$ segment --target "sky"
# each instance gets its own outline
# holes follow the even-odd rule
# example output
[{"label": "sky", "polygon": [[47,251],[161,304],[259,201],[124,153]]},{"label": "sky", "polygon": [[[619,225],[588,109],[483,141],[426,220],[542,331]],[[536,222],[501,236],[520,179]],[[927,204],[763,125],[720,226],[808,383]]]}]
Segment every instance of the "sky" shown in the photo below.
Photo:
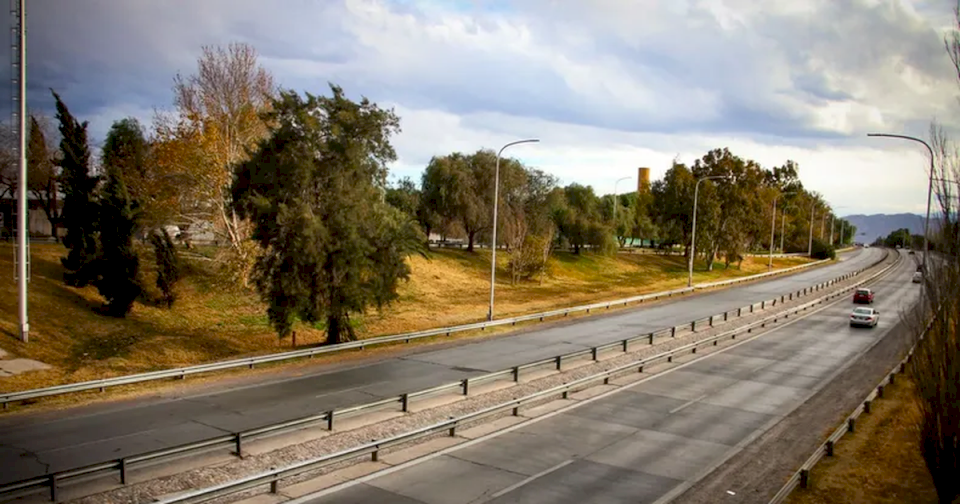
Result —
[{"label": "sky", "polygon": [[[53,87],[79,119],[89,121],[91,139],[98,144],[113,121],[132,116],[149,126],[155,109],[172,110],[174,75],[194,73],[201,46],[246,42],[258,50],[261,62],[284,88],[326,94],[332,81],[354,98],[365,97],[398,113],[403,131],[393,139],[399,158],[391,167],[392,179],[409,176],[417,180],[432,156],[497,148],[516,139],[538,138],[540,143],[512,146],[503,154],[556,175],[562,183],[590,184],[600,194],[636,188],[637,167],[650,167],[652,179],[659,179],[675,159],[689,164],[712,149],[725,147],[768,168],[796,161],[805,187],[822,194],[839,215],[925,211],[927,153],[922,145],[907,141],[865,137],[871,131],[927,137],[932,119],[960,134],[960,85],[943,44],[943,36],[956,25],[950,0],[587,0],[286,0],[279,2],[240,0],[29,0],[27,7],[27,107],[53,116]],[[2,117],[9,117],[9,100],[0,100]],[[1,76],[9,81],[9,55]],[[0,26],[9,31],[10,19],[6,15]]]}]

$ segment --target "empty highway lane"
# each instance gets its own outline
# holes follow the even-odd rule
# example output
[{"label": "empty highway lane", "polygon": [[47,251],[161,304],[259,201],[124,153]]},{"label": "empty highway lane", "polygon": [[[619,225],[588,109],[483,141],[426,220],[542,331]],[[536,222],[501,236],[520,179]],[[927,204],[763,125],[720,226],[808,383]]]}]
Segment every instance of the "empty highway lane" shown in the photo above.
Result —
[{"label": "empty highway lane", "polygon": [[884,252],[873,248],[847,254],[836,264],[790,276],[707,293],[671,302],[625,310],[608,316],[582,319],[576,323],[541,327],[512,337],[477,342],[438,350],[430,350],[331,372],[320,367],[306,376],[281,380],[275,379],[216,392],[172,398],[154,398],[101,408],[95,413],[58,412],[54,414],[24,415],[0,419],[0,484],[200,440],[317,413],[445,383],[687,322],[822,282],[879,260]]},{"label": "empty highway lane", "polygon": [[914,266],[906,260],[892,274],[876,284],[876,308],[882,312],[881,324],[874,329],[853,329],[847,325],[852,306],[848,299],[750,340],[612,394],[463,447],[457,447],[405,467],[401,466],[303,501],[310,504],[387,502],[409,504],[523,503],[534,504],[655,502],[668,499],[788,414],[847,364],[896,326],[899,311],[916,303],[920,288],[909,281]]}]

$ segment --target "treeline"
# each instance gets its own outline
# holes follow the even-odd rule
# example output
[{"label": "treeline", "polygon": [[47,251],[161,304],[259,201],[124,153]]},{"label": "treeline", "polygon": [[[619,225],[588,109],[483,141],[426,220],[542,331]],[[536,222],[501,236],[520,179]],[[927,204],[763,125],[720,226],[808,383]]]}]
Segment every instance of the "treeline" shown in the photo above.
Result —
[{"label": "treeline", "polygon": [[[564,247],[578,254],[583,250],[609,254],[630,243],[645,243],[665,251],[682,246],[685,256],[689,251],[694,196],[697,191],[697,258],[706,261],[708,270],[719,257],[727,264],[740,261],[746,252],[770,251],[773,230],[773,249],[784,252],[808,252],[812,245],[814,257],[830,256],[834,245],[853,243],[856,227],[834,215],[821,196],[803,188],[796,163],[790,162],[768,170],[725,149],[712,150],[689,166],[676,160],[661,180],[654,181],[648,190],[615,195],[597,195],[592,187],[573,184],[561,187],[556,177],[512,159],[500,160],[500,203],[498,209],[498,246],[509,249],[509,266],[515,281],[541,273],[552,248]],[[391,185],[385,199],[418,222],[427,235],[465,239],[467,250],[472,252],[478,242],[489,244],[491,238],[496,152],[484,149],[471,154],[457,152],[432,158],[418,183],[408,176]],[[697,180],[706,177],[726,177],[705,179],[695,191]]]},{"label": "treeline", "polygon": [[[297,319],[325,326],[330,343],[353,337],[350,315],[393,301],[398,283],[410,274],[404,257],[425,252],[430,234],[462,238],[470,251],[491,241],[496,153],[491,150],[439,155],[430,160],[418,182],[408,178],[389,185],[387,165],[397,159],[390,138],[399,131],[400,118],[365,98],[353,100],[333,84],[327,97],[279,89],[248,44],[204,48],[195,74],[174,78],[174,110],[158,113],[148,128],[128,117],[114,122],[99,156],[92,155],[85,122],[76,119],[55,92],[57,131],[40,115],[31,116],[28,155],[30,192],[40,201],[53,227],[65,229],[65,281],[71,285],[96,285],[105,298],[106,313],[123,317],[144,293],[137,236],[152,244],[157,264],[157,302],[172,307],[179,273],[177,251],[164,228],[176,224],[186,239],[198,229],[211,229],[219,246],[215,260],[238,286],[256,288],[267,304],[270,321],[281,336],[288,335]],[[728,265],[740,261],[746,252],[769,250],[773,227],[773,247],[788,252],[807,252],[812,230],[814,255],[829,255],[840,236],[841,224],[821,196],[802,187],[795,163],[766,169],[725,149],[715,149],[688,166],[677,161],[647,191],[600,195],[591,186],[561,185],[557,177],[509,158],[500,160],[497,245],[507,249],[509,271],[514,282],[543,276],[550,254],[560,246],[578,253],[609,254],[642,240],[664,251],[689,250],[695,183],[705,176],[725,176],[700,183],[698,203],[696,253],[709,269],[719,257]],[[2,149],[1,195],[12,195],[17,181],[10,149]],[[856,231],[846,222],[845,242],[850,242]]]}]

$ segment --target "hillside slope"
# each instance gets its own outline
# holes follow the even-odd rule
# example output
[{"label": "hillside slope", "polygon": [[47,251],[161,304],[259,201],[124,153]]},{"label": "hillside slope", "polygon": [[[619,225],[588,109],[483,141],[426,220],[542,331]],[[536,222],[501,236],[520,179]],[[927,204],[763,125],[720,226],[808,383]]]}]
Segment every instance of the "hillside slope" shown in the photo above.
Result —
[{"label": "hillside slope", "polygon": [[[0,347],[14,356],[35,359],[54,366],[53,370],[33,372],[0,380],[0,389],[12,390],[192,364],[245,355],[267,353],[290,348],[291,340],[279,341],[267,322],[263,305],[256,294],[235,289],[217,280],[208,261],[190,259],[188,273],[180,288],[180,298],[172,310],[137,302],[127,319],[114,319],[97,314],[94,309],[103,302],[94,287],[79,289],[64,286],[59,261],[66,249],[56,244],[33,244],[30,291],[31,343],[23,344],[17,340],[17,287],[10,277],[0,284]],[[504,269],[498,272],[496,314],[501,317],[685,286],[686,266],[683,258],[623,253],[616,257],[580,256],[559,252],[549,263],[549,272],[541,286],[536,280],[512,286]],[[489,252],[470,253],[456,250],[431,251],[430,258],[416,257],[410,259],[413,272],[410,281],[401,285],[399,302],[379,313],[374,310],[357,320],[357,331],[364,337],[410,331],[483,320],[487,314],[489,287]],[[746,275],[766,271],[766,259],[745,259],[741,269],[724,270],[721,262],[713,273],[698,271],[694,279],[702,281]],[[297,324],[297,345],[320,343],[323,337],[323,328]],[[12,246],[0,245],[0,271],[12,271]],[[804,263],[803,258],[775,259],[776,268]],[[143,260],[147,283],[152,282],[152,258]]]}]

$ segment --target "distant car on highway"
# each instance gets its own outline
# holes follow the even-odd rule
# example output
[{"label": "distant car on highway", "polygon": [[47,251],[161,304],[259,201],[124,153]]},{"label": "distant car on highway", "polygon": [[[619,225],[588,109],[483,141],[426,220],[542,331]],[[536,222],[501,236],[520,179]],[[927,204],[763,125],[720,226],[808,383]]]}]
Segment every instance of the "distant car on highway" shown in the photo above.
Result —
[{"label": "distant car on highway", "polygon": [[850,317],[850,321],[849,323],[851,327],[855,327],[859,326],[864,327],[874,327],[878,324],[880,315],[878,311],[872,308],[866,307],[856,307],[853,311]]},{"label": "distant car on highway", "polygon": [[914,283],[921,283],[923,278],[922,272],[921,271],[917,271],[913,274],[912,281]]},{"label": "distant car on highway", "polygon": [[874,294],[872,290],[864,288],[856,289],[853,299],[853,303],[866,304],[872,304],[874,301]]}]

